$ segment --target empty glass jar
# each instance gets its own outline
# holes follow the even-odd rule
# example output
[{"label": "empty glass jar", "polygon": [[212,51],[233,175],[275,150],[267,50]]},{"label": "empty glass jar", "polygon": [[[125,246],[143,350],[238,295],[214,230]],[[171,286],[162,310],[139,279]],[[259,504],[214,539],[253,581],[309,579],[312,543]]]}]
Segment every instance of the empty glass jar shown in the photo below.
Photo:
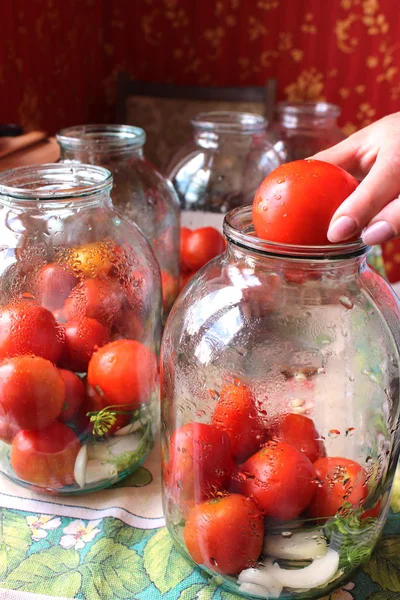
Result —
[{"label": "empty glass jar", "polygon": [[2,242],[0,255],[0,470],[12,479],[37,491],[57,494],[93,491],[113,484],[140,466],[152,448],[158,427],[158,358],[160,337],[161,289],[159,269],[151,249],[140,230],[114,210],[110,198],[113,177],[106,169],[88,165],[49,164],[16,169],[0,174],[0,231]]},{"label": "empty glass jar", "polygon": [[114,183],[112,193],[112,200],[117,210],[138,224],[153,249],[161,269],[164,313],[168,313],[179,291],[179,203],[172,185],[144,156],[143,151],[146,135],[143,129],[125,125],[85,125],[63,129],[57,135],[57,141],[61,147],[61,161],[77,161],[106,167],[112,172]]},{"label": "empty glass jar", "polygon": [[167,169],[167,174],[176,189],[182,209],[181,218],[181,226],[193,229],[206,226],[212,226],[222,231],[223,216],[226,212],[235,207],[251,203],[258,187],[266,176],[280,164],[280,160],[266,136],[266,120],[261,115],[239,112],[218,111],[199,114],[192,122],[194,139],[183,147],[172,160]]},{"label": "empty glass jar", "polygon": [[277,105],[275,112],[275,118],[268,126],[268,137],[273,143],[283,162],[288,162],[307,158],[341,141],[346,137],[338,127],[337,120],[341,112],[339,106],[324,102],[282,102]]},{"label": "empty glass jar", "polygon": [[177,302],[167,324],[162,345],[162,446],[164,503],[167,525],[179,549],[207,572],[222,578],[228,588],[247,596],[287,599],[319,599],[341,586],[370,555],[384,526],[399,452],[399,305],[389,285],[365,263],[367,248],[359,241],[324,247],[296,247],[271,243],[255,238],[250,206],[232,210],[224,220],[227,250],[203,268],[191,281]]}]

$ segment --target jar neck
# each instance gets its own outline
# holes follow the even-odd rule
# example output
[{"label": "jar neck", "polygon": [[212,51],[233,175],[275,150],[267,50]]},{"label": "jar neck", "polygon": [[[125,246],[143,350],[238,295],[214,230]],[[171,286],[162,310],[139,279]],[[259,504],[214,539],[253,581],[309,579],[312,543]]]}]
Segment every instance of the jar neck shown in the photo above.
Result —
[{"label": "jar neck", "polygon": [[227,144],[244,145],[249,145],[260,136],[265,137],[267,122],[261,115],[240,112],[226,111],[216,111],[208,113],[201,113],[192,120],[195,141],[200,146],[204,148],[215,148],[219,146]]},{"label": "jar neck", "polygon": [[143,158],[143,149],[146,139],[144,129],[123,125],[85,125],[63,129],[56,136],[60,148],[61,160],[66,161],[76,161],[89,164],[107,164],[111,161],[137,159]]},{"label": "jar neck", "polygon": [[277,118],[282,127],[289,129],[330,129],[338,127],[337,120],[340,114],[340,110],[337,106],[325,103],[279,103],[277,109]]}]

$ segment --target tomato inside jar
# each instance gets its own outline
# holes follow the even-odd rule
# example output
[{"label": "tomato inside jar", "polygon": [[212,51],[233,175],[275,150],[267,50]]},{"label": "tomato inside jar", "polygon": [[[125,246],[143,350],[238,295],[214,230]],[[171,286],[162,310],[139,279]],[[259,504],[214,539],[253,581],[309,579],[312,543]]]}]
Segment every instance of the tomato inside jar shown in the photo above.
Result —
[{"label": "tomato inside jar", "polygon": [[[366,263],[366,247],[357,238],[341,245],[330,245],[309,223],[309,231],[317,236],[309,248],[297,234],[293,219],[287,234],[295,241],[259,239],[254,229],[251,206],[228,212],[224,225],[227,250],[201,269],[178,299],[164,331],[161,362],[163,495],[167,526],[180,552],[231,591],[245,596],[286,600],[327,598],[370,557],[385,522],[393,473],[399,455],[398,434],[390,425],[398,422],[398,350],[394,341],[399,334],[399,309],[393,305],[393,292]],[[337,202],[339,191],[336,185],[333,201]],[[297,210],[301,198],[293,198]]]},{"label": "tomato inside jar", "polygon": [[11,479],[38,492],[62,494],[71,494],[97,490],[116,483],[141,465],[154,445],[159,387],[158,353],[161,322],[161,279],[151,249],[140,231],[117,217],[110,205],[111,173],[99,167],[84,166],[74,170],[62,165],[46,165],[21,169],[0,175],[1,224],[17,218],[25,224],[8,235],[9,248],[0,252],[12,259],[4,262],[0,274],[0,470]]}]

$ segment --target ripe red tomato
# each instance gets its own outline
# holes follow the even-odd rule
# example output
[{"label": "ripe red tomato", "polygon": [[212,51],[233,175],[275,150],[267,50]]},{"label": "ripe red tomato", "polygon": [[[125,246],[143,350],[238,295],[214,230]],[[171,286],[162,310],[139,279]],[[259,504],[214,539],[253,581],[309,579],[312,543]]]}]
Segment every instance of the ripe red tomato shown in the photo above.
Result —
[{"label": "ripe red tomato", "polygon": [[226,489],[230,482],[233,465],[230,442],[229,438],[225,432],[219,430],[212,425],[199,423],[188,423],[175,431],[171,438],[168,461],[164,465],[163,471],[167,489],[167,495],[184,510],[191,506],[194,501],[198,502],[214,496],[220,491]]},{"label": "ripe red tomato", "polygon": [[185,233],[181,239],[181,262],[185,270],[190,271],[196,271],[225,250],[225,240],[218,230],[212,227],[203,227],[193,231],[189,234]]},{"label": "ripe red tomato", "polygon": [[84,401],[85,397],[85,388],[80,378],[70,371],[62,369],[58,369],[65,385],[65,399],[60,413],[58,417],[58,420],[65,423],[71,421]]},{"label": "ripe red tomato", "polygon": [[226,432],[230,439],[233,457],[237,462],[242,462],[257,451],[265,439],[265,430],[259,418],[252,394],[248,387],[242,384],[233,384],[223,387],[213,413],[212,424],[216,427]]},{"label": "ripe red tomato", "polygon": [[168,313],[172,306],[179,292],[179,280],[166,271],[161,271],[162,291],[163,310]]},{"label": "ripe red tomato", "polygon": [[189,512],[184,529],[184,538],[187,549],[194,562],[207,567],[219,573],[234,575],[249,567],[253,566],[261,554],[264,534],[264,519],[262,514],[250,499],[238,494],[233,494],[226,496],[209,500],[195,507]]},{"label": "ripe red tomato", "polygon": [[187,268],[184,262],[183,257],[183,249],[186,245],[188,240],[191,235],[192,231],[191,229],[185,227],[181,227],[180,232],[180,241],[181,257],[180,264],[182,273],[183,272],[185,272]]},{"label": "ripe red tomato", "polygon": [[31,354],[44,358],[52,362],[56,363],[61,355],[63,339],[62,334],[51,312],[29,300],[24,300],[17,303],[8,305],[0,310],[0,360],[9,357]]},{"label": "ripe red tomato", "polygon": [[319,439],[319,435],[312,420],[301,414],[290,413],[283,415],[269,432],[270,436],[293,447],[306,455],[309,460],[313,463],[319,458],[325,456],[325,450],[323,442]]},{"label": "ripe red tomato", "polygon": [[314,464],[317,479],[321,482],[318,486],[316,493],[308,508],[308,512],[312,517],[325,518],[334,516],[345,503],[349,503],[354,507],[360,508],[368,495],[367,474],[364,468],[356,462],[345,458],[331,457],[325,457],[317,460]]},{"label": "ripe red tomato", "polygon": [[87,279],[76,286],[72,291],[65,303],[65,312],[69,320],[78,320],[84,317],[95,319],[105,326],[110,327],[119,318],[124,297],[122,289],[117,281],[96,279]]},{"label": "ripe red tomato", "polygon": [[126,405],[126,410],[135,410],[148,401],[151,395],[155,391],[158,378],[158,368],[156,356],[150,349],[135,340],[117,340],[104,346],[94,353],[89,363],[88,372],[88,382],[95,392],[101,396],[103,407],[111,405]]},{"label": "ripe red tomato", "polygon": [[26,482],[40,486],[58,488],[75,483],[73,472],[76,458],[80,448],[80,443],[74,431],[62,423],[56,421],[45,429],[30,431],[20,431],[13,440],[11,450],[11,465],[18,477]]},{"label": "ripe red tomato", "polygon": [[131,308],[126,308],[121,313],[119,318],[112,331],[113,337],[127,339],[132,339],[143,342],[148,334],[149,326],[149,317],[147,317],[141,312]]},{"label": "ripe red tomato", "polygon": [[325,245],[330,243],[327,237],[327,233],[330,221],[337,209],[342,203],[357,187],[358,181],[344,170],[334,165],[320,161],[312,160],[300,160],[281,165],[266,177],[257,191],[253,203],[253,222],[258,237],[270,241],[284,244],[305,245]]},{"label": "ripe red tomato", "polygon": [[14,357],[0,365],[0,418],[21,429],[43,429],[52,423],[59,415],[65,399],[65,386],[63,380],[56,367],[50,362],[40,357],[30,356]]},{"label": "ripe red tomato", "polygon": [[60,360],[60,364],[63,368],[81,373],[86,372],[90,360],[94,352],[109,342],[110,336],[108,329],[94,319],[90,318],[81,318],[80,320],[70,321],[63,325],[65,335],[65,339],[62,354]]},{"label": "ripe red tomato", "polygon": [[66,299],[74,287],[77,285],[78,281],[73,272],[68,266],[57,263],[52,263],[44,266],[40,271],[36,284],[36,296],[41,305],[51,311],[62,308]]},{"label": "ripe red tomato", "polygon": [[309,504],[316,490],[315,473],[314,467],[306,456],[294,448],[282,442],[269,441],[267,445],[245,462],[241,468],[243,479],[241,486],[242,493],[254,499],[264,514],[284,521],[296,518],[304,511]]}]

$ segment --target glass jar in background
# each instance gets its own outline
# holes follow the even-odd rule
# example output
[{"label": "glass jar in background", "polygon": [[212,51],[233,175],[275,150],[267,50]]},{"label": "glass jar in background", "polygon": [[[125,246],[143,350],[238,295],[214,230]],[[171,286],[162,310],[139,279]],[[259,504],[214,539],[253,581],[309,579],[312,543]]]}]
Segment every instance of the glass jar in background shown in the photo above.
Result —
[{"label": "glass jar in background", "polygon": [[275,149],[279,154],[283,162],[305,159],[341,141],[346,137],[338,127],[337,120],[341,112],[340,106],[324,102],[282,102],[277,104],[275,111],[275,119],[268,125],[268,138],[273,144]]},{"label": "glass jar in background", "polygon": [[181,225],[190,229],[212,226],[222,232],[223,215],[232,208],[251,203],[257,189],[267,174],[281,164],[279,157],[267,139],[266,132],[267,121],[261,115],[239,112],[218,111],[199,114],[192,122],[194,135],[193,140],[183,147],[173,158],[167,168],[167,175],[172,182],[177,192],[181,206]]},{"label": "glass jar in background", "polygon": [[112,175],[107,169],[88,165],[49,164],[19,168],[0,174],[0,231],[2,242],[0,255],[0,470],[13,480],[39,492],[66,494],[92,491],[110,486],[140,466],[152,448],[158,427],[158,404],[159,400],[158,359],[161,329],[161,286],[159,269],[150,246],[137,226],[114,210],[110,198]]},{"label": "glass jar in background", "polygon": [[179,203],[172,185],[144,156],[143,149],[147,135],[142,128],[124,125],[84,125],[63,129],[56,136],[61,149],[61,161],[75,161],[102,166],[112,171],[114,183],[111,196],[115,207],[122,214],[137,223],[152,247],[161,269],[164,313],[167,315],[179,291]]},{"label": "glass jar in background", "polygon": [[250,206],[231,211],[225,218],[226,251],[200,270],[177,301],[165,329],[162,347],[162,456],[164,507],[168,527],[179,550],[210,574],[222,576],[227,587],[246,596],[309,600],[320,598],[339,588],[370,555],[384,526],[399,452],[399,368],[400,318],[398,301],[388,284],[366,264],[366,248],[361,241],[323,247],[284,246],[255,238]]}]

